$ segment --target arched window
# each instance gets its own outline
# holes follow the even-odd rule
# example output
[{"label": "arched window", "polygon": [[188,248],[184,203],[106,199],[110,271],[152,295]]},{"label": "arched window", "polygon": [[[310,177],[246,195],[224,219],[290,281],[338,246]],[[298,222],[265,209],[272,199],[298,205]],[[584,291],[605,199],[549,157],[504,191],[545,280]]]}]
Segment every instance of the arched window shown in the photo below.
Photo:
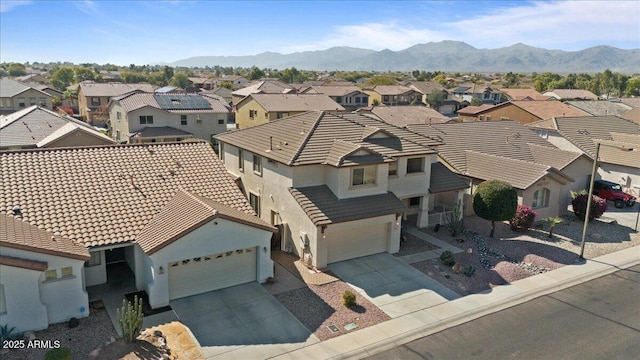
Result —
[{"label": "arched window", "polygon": [[532,204],[532,209],[547,207],[549,204],[550,190],[547,188],[541,188],[534,192],[533,197]]}]

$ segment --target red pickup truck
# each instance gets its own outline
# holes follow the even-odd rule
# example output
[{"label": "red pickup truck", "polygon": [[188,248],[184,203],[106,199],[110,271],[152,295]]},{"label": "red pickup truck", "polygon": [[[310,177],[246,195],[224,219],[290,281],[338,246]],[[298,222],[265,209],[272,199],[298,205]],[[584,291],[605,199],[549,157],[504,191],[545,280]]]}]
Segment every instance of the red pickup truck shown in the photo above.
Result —
[{"label": "red pickup truck", "polygon": [[593,194],[600,197],[614,202],[616,208],[621,208],[626,205],[626,206],[631,207],[635,204],[636,197],[630,194],[623,192],[621,187],[619,184],[603,180],[594,180],[594,189]]}]

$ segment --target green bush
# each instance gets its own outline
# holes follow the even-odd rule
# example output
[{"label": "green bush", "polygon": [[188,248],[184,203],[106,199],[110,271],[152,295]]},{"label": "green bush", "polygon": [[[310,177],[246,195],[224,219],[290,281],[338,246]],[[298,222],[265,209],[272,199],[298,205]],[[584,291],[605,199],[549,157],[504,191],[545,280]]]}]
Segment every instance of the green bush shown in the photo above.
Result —
[{"label": "green bush", "polygon": [[72,358],[72,354],[71,349],[62,347],[63,348],[52,349],[46,352],[44,358],[46,360],[71,360]]},{"label": "green bush", "polygon": [[347,290],[343,292],[342,297],[344,306],[349,307],[353,307],[356,303],[356,294],[351,291]]},{"label": "green bush", "polygon": [[495,230],[495,221],[504,221],[512,219],[516,213],[518,199],[517,198],[517,193],[513,186],[507,182],[498,180],[488,180],[479,184],[474,195],[473,202],[473,207],[475,214],[484,219],[491,221],[492,228],[489,236],[493,238]]},{"label": "green bush", "polygon": [[455,265],[455,260],[452,252],[450,251],[445,251],[440,255],[440,259],[442,263],[446,266],[451,266]]},{"label": "green bush", "polygon": [[474,275],[476,270],[475,267],[471,266],[468,266],[464,268],[463,273],[465,275],[468,277],[470,277]]}]

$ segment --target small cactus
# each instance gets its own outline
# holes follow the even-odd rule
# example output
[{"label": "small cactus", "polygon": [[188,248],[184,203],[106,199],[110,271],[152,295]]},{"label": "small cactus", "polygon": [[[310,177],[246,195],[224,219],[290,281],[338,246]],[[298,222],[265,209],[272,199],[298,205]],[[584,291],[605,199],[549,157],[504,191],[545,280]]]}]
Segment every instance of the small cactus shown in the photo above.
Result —
[{"label": "small cactus", "polygon": [[141,331],[143,318],[143,314],[142,299],[135,295],[133,304],[123,299],[123,305],[121,309],[117,309],[117,313],[118,323],[122,331],[123,336],[126,341],[131,343],[139,336]]}]

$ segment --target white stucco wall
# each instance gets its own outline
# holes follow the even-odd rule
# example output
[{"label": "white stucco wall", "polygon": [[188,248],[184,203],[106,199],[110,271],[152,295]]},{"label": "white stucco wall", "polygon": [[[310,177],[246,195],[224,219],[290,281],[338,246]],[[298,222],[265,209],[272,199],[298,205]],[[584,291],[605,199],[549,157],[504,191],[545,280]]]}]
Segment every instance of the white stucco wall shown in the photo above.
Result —
[{"label": "white stucco wall", "polygon": [[[145,288],[149,296],[150,305],[154,308],[169,305],[168,272],[168,263],[175,261],[240,249],[255,247],[257,256],[257,278],[259,282],[264,282],[269,277],[273,277],[273,262],[270,257],[270,241],[272,232],[243,224],[223,219],[215,219],[187,234],[166,247],[149,256],[146,284]],[[161,265],[164,270],[164,274],[158,273]]]},{"label": "white stucco wall", "polygon": [[0,326],[16,327],[16,332],[21,332],[31,330],[38,330],[46,328],[48,324],[47,307],[41,302],[39,289],[40,277],[43,272],[0,265],[0,283],[4,288],[7,313],[0,313]]},{"label": "white stucco wall", "polygon": [[600,161],[596,179],[601,179],[617,183],[621,185],[624,191],[629,193],[637,197],[640,197],[640,168],[635,168],[613,164],[601,163]]},{"label": "white stucco wall", "polygon": [[95,251],[100,252],[101,261],[99,265],[88,267],[84,267],[85,279],[85,286],[92,286],[102,284],[107,282],[106,261],[105,254],[103,250],[93,250],[89,252],[93,252]]},{"label": "white stucco wall", "polygon": [[[88,296],[83,285],[83,271],[84,261],[80,260],[10,248],[2,247],[2,255],[38,261],[47,262],[49,270],[57,269],[58,279],[49,280],[45,281],[45,272],[36,272],[39,276],[33,285],[38,290],[22,290],[25,291],[35,291],[39,292],[38,301],[45,306],[48,323],[56,323],[66,321],[72,317],[80,318],[89,315]],[[62,267],[72,267],[73,276],[61,278],[61,271]],[[39,316],[36,303],[29,304],[34,310],[34,317]],[[5,288],[5,297],[15,296]],[[20,301],[33,302],[34,298],[25,299],[19,297]],[[7,280],[4,271],[1,276],[2,284]],[[21,276],[27,281],[33,276],[30,274]],[[31,315],[27,315],[27,319],[31,319]],[[80,311],[84,307],[84,312]],[[34,272],[32,269],[27,271]]]}]

